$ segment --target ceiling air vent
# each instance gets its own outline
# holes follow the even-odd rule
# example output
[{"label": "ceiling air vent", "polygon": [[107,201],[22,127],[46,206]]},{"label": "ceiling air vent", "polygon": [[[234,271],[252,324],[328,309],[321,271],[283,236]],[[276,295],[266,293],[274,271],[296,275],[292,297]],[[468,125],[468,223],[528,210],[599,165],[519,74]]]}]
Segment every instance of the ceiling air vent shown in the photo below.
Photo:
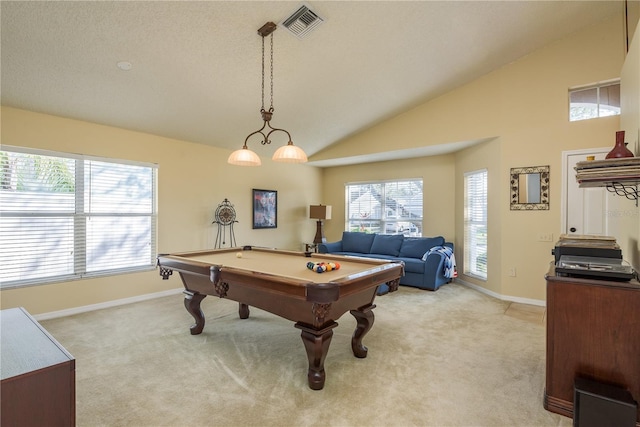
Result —
[{"label": "ceiling air vent", "polygon": [[297,37],[301,39],[311,32],[312,30],[323,22],[323,19],[314,12],[306,5],[301,5],[292,15],[284,19],[281,24]]}]

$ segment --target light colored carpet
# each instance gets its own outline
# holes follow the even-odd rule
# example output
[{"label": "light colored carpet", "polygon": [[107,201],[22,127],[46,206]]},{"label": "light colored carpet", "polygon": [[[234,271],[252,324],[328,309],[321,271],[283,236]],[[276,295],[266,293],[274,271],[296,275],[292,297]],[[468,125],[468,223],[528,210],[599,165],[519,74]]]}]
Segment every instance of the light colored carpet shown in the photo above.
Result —
[{"label": "light colored carpet", "polygon": [[76,358],[77,426],[571,426],[572,420],[547,411],[542,407],[545,369],[545,324],[523,320],[504,314],[510,303],[494,299],[455,282],[431,292],[401,286],[397,292],[376,298],[375,324],[363,341],[369,348],[368,358],[358,359],[351,354],[350,341],[356,321],[348,312],[339,321],[325,363],[327,376],[324,390],[314,391],[307,388],[307,358],[299,332],[291,322],[252,307],[249,320],[238,319],[236,302],[208,297],[201,303],[207,321],[202,335],[191,336],[188,329],[193,320],[183,307],[182,295],[173,296],[40,322]]}]

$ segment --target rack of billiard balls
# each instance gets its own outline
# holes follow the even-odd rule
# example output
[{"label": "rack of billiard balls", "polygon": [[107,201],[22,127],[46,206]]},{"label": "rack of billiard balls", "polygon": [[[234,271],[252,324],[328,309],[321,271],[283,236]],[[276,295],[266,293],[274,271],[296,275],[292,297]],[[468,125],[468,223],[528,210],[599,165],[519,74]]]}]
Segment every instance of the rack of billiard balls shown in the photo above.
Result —
[{"label": "rack of billiard balls", "polygon": [[316,263],[312,262],[308,262],[307,264],[307,268],[318,273],[322,273],[328,271],[337,270],[340,268],[340,264],[336,262],[318,262]]}]

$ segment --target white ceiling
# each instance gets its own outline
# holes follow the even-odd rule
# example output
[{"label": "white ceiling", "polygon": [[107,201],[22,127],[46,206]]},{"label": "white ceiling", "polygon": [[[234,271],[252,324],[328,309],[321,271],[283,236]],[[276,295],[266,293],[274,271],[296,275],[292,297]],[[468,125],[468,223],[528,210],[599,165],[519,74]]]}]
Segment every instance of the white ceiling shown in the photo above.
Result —
[{"label": "white ceiling", "polygon": [[[261,39],[256,30],[268,21],[279,23],[304,3],[297,1],[0,1],[1,26],[1,103],[5,105],[231,149],[240,149],[247,135],[261,126]],[[310,156],[328,146],[524,56],[542,46],[622,10],[622,1],[310,1],[305,3],[325,20],[304,39],[298,39],[281,26],[274,34],[274,126],[288,129],[295,144],[303,148]],[[449,151],[472,144],[468,141],[442,148],[392,153],[396,158]],[[273,147],[261,147],[258,140],[249,140],[249,148],[266,157],[287,141],[275,133]],[[127,60],[134,68],[122,72],[115,64]],[[355,158],[336,160],[336,165],[367,160]],[[270,106],[267,80],[266,107]]]}]

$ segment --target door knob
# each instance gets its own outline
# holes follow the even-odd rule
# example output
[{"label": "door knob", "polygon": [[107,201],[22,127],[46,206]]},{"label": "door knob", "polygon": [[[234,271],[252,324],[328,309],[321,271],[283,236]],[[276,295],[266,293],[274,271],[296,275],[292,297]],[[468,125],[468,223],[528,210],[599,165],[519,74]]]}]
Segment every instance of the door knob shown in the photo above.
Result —
[{"label": "door knob", "polygon": [[576,232],[577,231],[575,227],[571,227],[570,230],[570,232]]}]

